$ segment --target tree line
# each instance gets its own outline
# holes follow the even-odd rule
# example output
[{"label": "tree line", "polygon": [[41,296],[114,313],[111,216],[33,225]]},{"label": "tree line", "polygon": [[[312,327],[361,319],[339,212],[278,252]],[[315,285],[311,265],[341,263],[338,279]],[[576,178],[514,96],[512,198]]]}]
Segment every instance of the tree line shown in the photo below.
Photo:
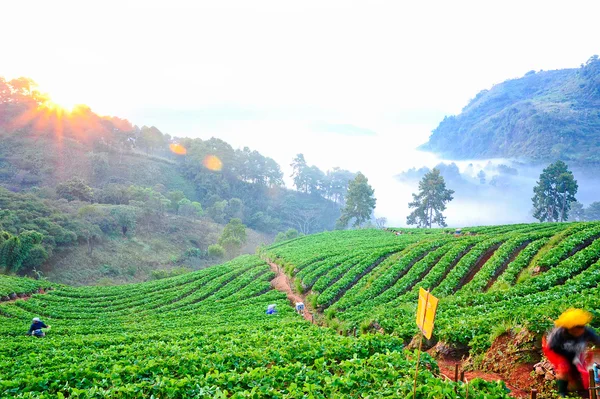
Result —
[{"label": "tree line", "polygon": [[[579,185],[565,162],[560,160],[551,164],[543,170],[533,189],[532,206],[532,216],[541,222],[589,221],[594,220],[600,220],[600,202],[594,202],[587,208],[577,201],[575,196]],[[431,228],[433,223],[443,228],[447,226],[443,212],[449,202],[453,200],[454,191],[447,188],[443,177],[438,169],[434,168],[423,177],[419,183],[419,193],[413,194],[413,202],[409,203],[409,208],[415,208],[407,218],[407,224],[419,227]]]}]

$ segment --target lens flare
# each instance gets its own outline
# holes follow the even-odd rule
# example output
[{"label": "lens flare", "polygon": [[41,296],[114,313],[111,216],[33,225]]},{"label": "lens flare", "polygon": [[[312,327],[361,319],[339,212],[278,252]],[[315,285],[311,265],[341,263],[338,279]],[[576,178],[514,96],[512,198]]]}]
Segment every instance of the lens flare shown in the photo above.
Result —
[{"label": "lens flare", "polygon": [[187,152],[186,148],[184,147],[180,144],[176,143],[171,143],[169,146],[170,150],[174,153],[180,155],[185,155]]},{"label": "lens flare", "polygon": [[216,156],[212,155],[209,155],[204,158],[203,165],[208,169],[212,171],[220,171],[222,168],[223,164],[221,160]]}]

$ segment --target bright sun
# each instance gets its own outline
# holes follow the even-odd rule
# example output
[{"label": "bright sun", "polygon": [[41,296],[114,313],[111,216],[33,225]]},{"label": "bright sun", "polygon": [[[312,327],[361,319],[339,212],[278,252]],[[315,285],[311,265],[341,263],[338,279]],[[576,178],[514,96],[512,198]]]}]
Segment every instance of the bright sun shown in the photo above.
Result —
[{"label": "bright sun", "polygon": [[71,112],[79,103],[74,99],[67,96],[63,96],[59,95],[51,94],[49,103],[54,107],[59,107],[66,111]]},{"label": "bright sun", "polygon": [[63,83],[59,85],[43,84],[39,85],[40,92],[44,93],[48,98],[46,105],[51,108],[59,108],[66,112],[72,112],[76,106],[82,104],[82,102],[75,88],[71,88]]}]

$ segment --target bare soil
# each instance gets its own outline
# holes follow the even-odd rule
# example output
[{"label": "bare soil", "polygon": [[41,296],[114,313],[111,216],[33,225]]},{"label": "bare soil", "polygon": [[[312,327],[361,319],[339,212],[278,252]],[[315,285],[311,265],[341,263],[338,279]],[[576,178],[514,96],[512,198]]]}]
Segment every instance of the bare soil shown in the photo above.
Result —
[{"label": "bare soil", "polygon": [[483,357],[476,370],[473,370],[473,359],[440,358],[436,359],[441,373],[454,381],[455,365],[459,364],[459,373],[463,368],[470,370],[465,372],[465,379],[469,381],[474,378],[480,378],[487,381],[493,381],[502,380],[511,391],[510,396],[517,398],[529,398],[533,389],[537,389],[539,394],[547,389],[543,380],[532,375],[533,365],[542,358],[536,344],[536,336],[524,329],[517,333],[511,331],[498,337]]},{"label": "bare soil", "polygon": [[[517,365],[514,374],[508,378],[502,375],[492,372],[479,370],[471,371],[465,371],[464,376],[466,381],[470,381],[476,378],[479,378],[491,382],[500,380],[504,381],[507,387],[511,390],[510,395],[515,398],[526,398],[530,397],[530,390],[520,388],[523,386],[528,386],[530,378],[529,374],[531,370],[529,365]],[[460,360],[444,359],[438,359],[437,362],[439,368],[442,375],[454,381],[455,371],[455,365],[459,363],[459,379],[462,368]]]},{"label": "bare soil", "polygon": [[303,316],[307,321],[313,322],[313,317],[309,311],[305,296],[294,292],[291,287],[289,279],[280,266],[272,262],[268,261],[270,267],[272,271],[276,273],[276,277],[271,281],[271,285],[276,289],[287,294],[287,297],[294,309],[296,302],[301,302],[305,304]]}]

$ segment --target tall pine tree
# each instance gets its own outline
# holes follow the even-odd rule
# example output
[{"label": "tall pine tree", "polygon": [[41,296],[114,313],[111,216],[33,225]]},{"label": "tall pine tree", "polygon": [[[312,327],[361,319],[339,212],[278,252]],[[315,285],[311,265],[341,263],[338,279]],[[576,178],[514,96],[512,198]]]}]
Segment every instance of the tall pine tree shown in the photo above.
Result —
[{"label": "tall pine tree", "polygon": [[564,162],[559,160],[545,168],[541,174],[539,180],[534,188],[533,207],[533,216],[542,222],[567,221],[572,201],[576,201],[575,196],[578,189],[578,185],[572,173]]},{"label": "tall pine tree", "polygon": [[409,208],[416,208],[407,218],[407,224],[411,225],[415,224],[419,227],[426,227],[431,228],[433,223],[435,223],[442,227],[446,226],[445,218],[442,213],[446,208],[446,204],[453,199],[452,195],[454,191],[446,188],[445,182],[438,169],[434,168],[433,170],[427,173],[419,183],[419,194],[413,194],[413,202],[409,203]]},{"label": "tall pine tree", "polygon": [[337,228],[346,228],[350,220],[354,219],[353,227],[359,227],[361,224],[370,219],[372,213],[375,207],[376,201],[373,188],[368,184],[368,180],[363,174],[359,172],[354,179],[349,183],[346,201],[346,205],[342,211],[341,215],[337,222]]}]

